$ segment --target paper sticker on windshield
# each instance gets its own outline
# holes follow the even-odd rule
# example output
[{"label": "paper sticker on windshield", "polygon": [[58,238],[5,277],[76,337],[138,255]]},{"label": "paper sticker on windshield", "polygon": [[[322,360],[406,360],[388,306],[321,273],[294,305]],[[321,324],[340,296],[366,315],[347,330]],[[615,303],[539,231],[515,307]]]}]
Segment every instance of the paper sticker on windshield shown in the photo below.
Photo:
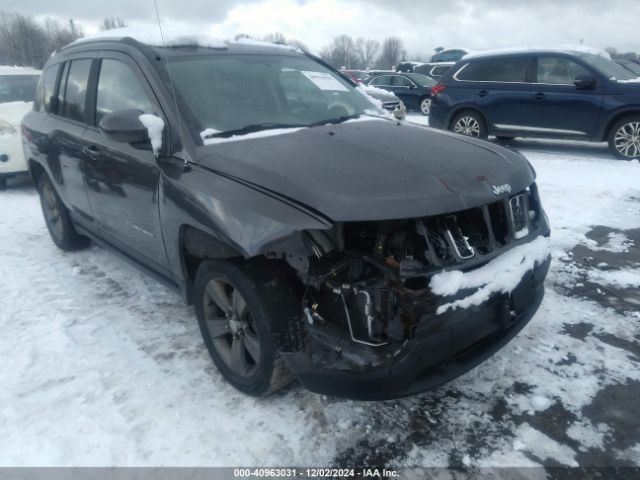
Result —
[{"label": "paper sticker on windshield", "polygon": [[338,80],[328,73],[311,71],[300,71],[304,75],[320,89],[330,91],[348,91],[348,89],[338,81]]}]

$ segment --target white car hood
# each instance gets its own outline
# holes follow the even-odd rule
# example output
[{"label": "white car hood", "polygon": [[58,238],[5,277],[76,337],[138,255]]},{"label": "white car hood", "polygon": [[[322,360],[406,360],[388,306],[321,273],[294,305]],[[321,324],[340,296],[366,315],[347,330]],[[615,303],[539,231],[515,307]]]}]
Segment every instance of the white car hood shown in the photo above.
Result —
[{"label": "white car hood", "polygon": [[14,102],[0,103],[0,120],[3,120],[9,123],[15,127],[19,127],[22,119],[32,108],[33,102],[16,101]]}]

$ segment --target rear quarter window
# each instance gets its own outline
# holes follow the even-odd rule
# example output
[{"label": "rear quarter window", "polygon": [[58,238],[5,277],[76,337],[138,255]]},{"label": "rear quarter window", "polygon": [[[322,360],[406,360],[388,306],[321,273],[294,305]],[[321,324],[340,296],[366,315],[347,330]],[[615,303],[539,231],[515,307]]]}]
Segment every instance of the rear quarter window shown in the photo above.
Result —
[{"label": "rear quarter window", "polygon": [[456,77],[458,80],[467,81],[480,81],[485,80],[486,62],[480,62],[476,62],[470,63],[464,66],[457,72]]},{"label": "rear quarter window", "polygon": [[517,83],[522,83],[526,81],[528,62],[528,58],[499,58],[488,61],[486,67],[485,80],[494,82]]},{"label": "rear quarter window", "polygon": [[57,108],[57,100],[55,88],[60,68],[60,63],[46,68],[41,77],[38,98],[37,108],[33,107],[38,111],[47,112],[55,112]]}]

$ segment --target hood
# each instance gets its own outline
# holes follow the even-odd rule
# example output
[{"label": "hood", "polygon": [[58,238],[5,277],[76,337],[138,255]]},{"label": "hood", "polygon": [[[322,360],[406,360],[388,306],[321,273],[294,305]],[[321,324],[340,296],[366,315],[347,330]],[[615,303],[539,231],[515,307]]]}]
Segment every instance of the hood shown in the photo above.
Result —
[{"label": "hood", "polygon": [[410,218],[453,212],[493,202],[499,198],[524,189],[534,181],[534,174],[526,159],[517,153],[492,144],[416,125],[388,120],[372,119],[296,130],[279,135],[232,141],[202,147],[203,156],[198,160],[202,166],[289,198],[321,213],[333,221],[356,221]]},{"label": "hood", "polygon": [[32,110],[33,103],[31,102],[16,101],[14,102],[0,103],[0,119],[7,122],[15,127],[19,127],[22,119],[28,112]]}]

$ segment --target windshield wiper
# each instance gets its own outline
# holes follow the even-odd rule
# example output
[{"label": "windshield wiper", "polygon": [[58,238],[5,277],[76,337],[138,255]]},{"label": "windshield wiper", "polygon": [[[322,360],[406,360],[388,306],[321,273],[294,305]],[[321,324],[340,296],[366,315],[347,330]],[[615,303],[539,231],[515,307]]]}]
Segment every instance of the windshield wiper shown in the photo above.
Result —
[{"label": "windshield wiper", "polygon": [[309,126],[305,124],[295,124],[273,123],[262,123],[258,124],[252,124],[244,126],[240,128],[209,134],[202,137],[203,139],[216,138],[226,138],[237,135],[247,134],[264,130],[284,128],[299,128]]},{"label": "windshield wiper", "polygon": [[354,114],[350,115],[346,115],[342,116],[332,119],[327,119],[314,122],[308,125],[309,127],[320,126],[328,124],[333,124],[344,123],[344,122],[352,119],[359,118],[363,114]]}]

